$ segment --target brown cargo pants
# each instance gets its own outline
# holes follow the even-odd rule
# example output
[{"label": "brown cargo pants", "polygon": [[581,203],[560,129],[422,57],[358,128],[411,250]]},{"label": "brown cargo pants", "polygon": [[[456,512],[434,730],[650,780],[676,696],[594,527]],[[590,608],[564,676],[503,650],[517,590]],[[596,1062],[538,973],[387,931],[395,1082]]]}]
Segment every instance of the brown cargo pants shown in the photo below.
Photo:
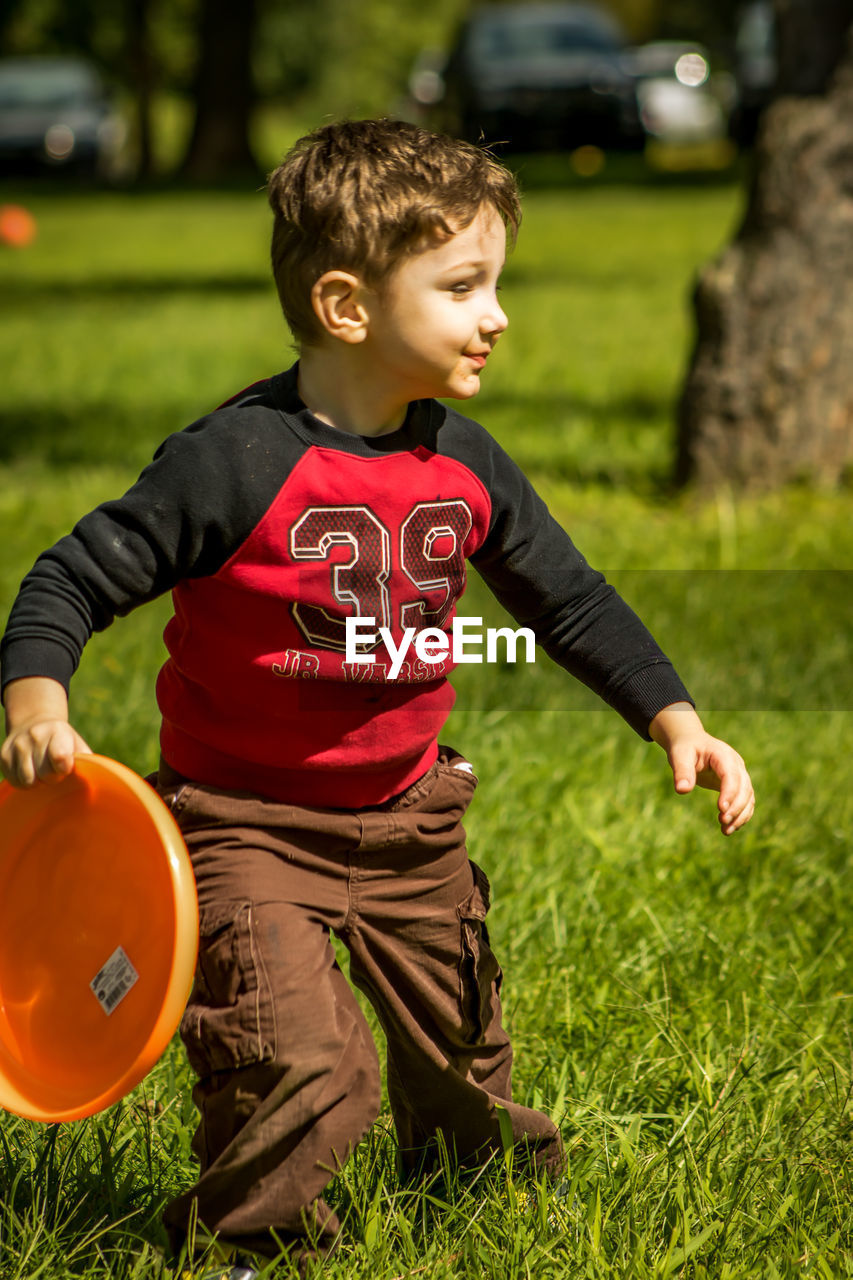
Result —
[{"label": "brown cargo pants", "polygon": [[514,1141],[527,1148],[537,1167],[557,1170],[563,1162],[559,1133],[546,1115],[511,1102],[511,1045],[500,1021],[500,968],[490,949],[485,919],[489,904],[488,879],[467,856],[462,819],[476,784],[469,765],[455,752],[443,748],[436,764],[401,796],[359,812],[288,805],[194,784],[162,768],[158,786],[181,826],[194,865],[200,908],[200,947],[195,984],[180,1030],[198,1080],[193,1095],[201,1116],[193,1146],[201,1167],[197,1184],[169,1205],[164,1218],[176,1245],[195,1216],[208,1231],[245,1247],[269,1251],[271,1230],[298,1253],[307,1250],[307,1236],[322,1253],[331,1248],[341,1224],[322,1198],[323,1189],[372,1125],[381,1106],[378,1054],[363,1014],[336,961],[330,930],[349,948],[351,980],[372,1003],[387,1039],[388,1091],[404,1167],[414,1171],[429,1141],[440,1135],[459,1161],[482,1161],[502,1147],[496,1102],[509,1114]]}]

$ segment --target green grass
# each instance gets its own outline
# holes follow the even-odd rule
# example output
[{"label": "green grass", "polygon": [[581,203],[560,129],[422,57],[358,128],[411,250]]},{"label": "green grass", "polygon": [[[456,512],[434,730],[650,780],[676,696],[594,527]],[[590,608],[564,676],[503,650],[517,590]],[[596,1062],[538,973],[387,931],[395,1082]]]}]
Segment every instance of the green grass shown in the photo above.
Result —
[{"label": "green grass", "polygon": [[[475,411],[527,470],[576,541],[648,620],[696,695],[710,728],[739,747],[753,770],[760,805],[750,828],[725,842],[716,829],[712,796],[674,797],[663,758],[543,658],[532,667],[465,667],[457,678],[460,698],[445,735],[473,759],[482,782],[468,821],[472,849],[496,890],[491,932],[505,969],[505,1008],[516,1046],[516,1095],[560,1119],[570,1157],[568,1196],[529,1186],[508,1161],[463,1179],[451,1168],[423,1190],[400,1186],[387,1115],[330,1193],[346,1219],[342,1252],[322,1273],[334,1278],[631,1277],[843,1277],[852,1275],[850,956],[853,699],[849,669],[853,551],[850,494],[797,490],[746,500],[724,491],[707,501],[668,492],[673,408],[690,339],[688,296],[695,270],[724,242],[739,208],[734,188],[647,185],[530,190],[520,242],[506,274],[504,300],[512,321]],[[24,198],[39,219],[39,239],[27,252],[0,254],[0,339],[5,358],[0,427],[0,598],[5,609],[33,557],[86,510],[129,484],[163,436],[291,358],[266,268],[267,215],[262,194],[5,192],[2,199]],[[104,1115],[61,1128],[0,1119],[0,1276],[5,1280],[168,1277],[158,1211],[192,1176],[190,1075],[177,1042],[140,1088]],[[92,640],[74,688],[74,718],[92,745],[146,772],[157,762],[153,687],[168,604],[160,601]],[[474,581],[463,611],[499,621],[497,609]]]}]

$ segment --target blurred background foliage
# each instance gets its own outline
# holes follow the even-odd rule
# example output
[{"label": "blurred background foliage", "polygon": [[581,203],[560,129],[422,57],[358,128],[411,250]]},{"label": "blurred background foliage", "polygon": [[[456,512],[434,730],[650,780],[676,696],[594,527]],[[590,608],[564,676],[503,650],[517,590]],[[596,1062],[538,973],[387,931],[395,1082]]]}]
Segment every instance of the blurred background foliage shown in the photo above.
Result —
[{"label": "blurred background foliage", "polygon": [[[282,110],[312,123],[319,117],[358,116],[395,111],[404,103],[408,76],[420,50],[447,49],[472,6],[471,0],[358,0],[240,0],[73,0],[0,0],[0,51],[3,55],[82,54],[95,62],[134,120],[134,164],[139,177],[185,168],[203,61],[239,57],[236,23],[250,49],[252,148],[262,168],[275,161],[266,144],[265,118]],[[604,5],[621,23],[630,42],[672,38],[704,41],[723,64],[731,60],[734,25],[741,0],[608,0]],[[234,80],[217,84],[224,97],[234,96]],[[220,48],[207,47],[211,38]]]}]

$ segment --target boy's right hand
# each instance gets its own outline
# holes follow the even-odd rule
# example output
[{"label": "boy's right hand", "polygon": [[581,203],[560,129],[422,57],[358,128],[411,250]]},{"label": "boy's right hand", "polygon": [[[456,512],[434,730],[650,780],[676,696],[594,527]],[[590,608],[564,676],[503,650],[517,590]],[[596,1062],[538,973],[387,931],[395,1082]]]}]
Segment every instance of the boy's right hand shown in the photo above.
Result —
[{"label": "boy's right hand", "polygon": [[4,692],[7,726],[7,736],[0,750],[0,766],[4,775],[13,786],[25,788],[40,782],[58,782],[72,771],[75,754],[92,752],[85,741],[69,723],[67,715],[67,698],[64,687],[54,680],[39,677],[11,681]]}]

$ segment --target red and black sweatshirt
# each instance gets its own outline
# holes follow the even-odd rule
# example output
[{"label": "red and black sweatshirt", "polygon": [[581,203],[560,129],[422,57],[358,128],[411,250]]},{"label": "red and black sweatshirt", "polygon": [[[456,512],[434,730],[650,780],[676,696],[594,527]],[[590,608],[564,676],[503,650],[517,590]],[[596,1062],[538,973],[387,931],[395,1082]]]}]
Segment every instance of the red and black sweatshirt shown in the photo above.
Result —
[{"label": "red and black sweatshirt", "polygon": [[346,662],[345,617],[371,617],[390,630],[398,647],[406,627],[450,630],[468,559],[518,624],[532,629],[545,652],[610,703],[643,737],[659,709],[690,697],[666,657],[636,615],[580,554],[516,465],[480,425],[433,400],[413,402],[401,429],[379,437],[354,436],[318,421],[298,398],[295,367],[250,388],[207,417],[167,439],[128,494],[95,509],[38,560],[21,585],[0,650],[4,683],[24,676],[48,676],[68,685],[89,636],[139,605],[171,589],[175,611],[164,632],[169,656],[157,679],[163,758],[181,774],[218,787],[248,790],[283,801],[346,808],[380,803],[418,779],[436,758],[438,734],[453,704],[452,655],[435,666],[422,661],[411,647],[395,680],[385,645],[379,640],[372,665]]}]

